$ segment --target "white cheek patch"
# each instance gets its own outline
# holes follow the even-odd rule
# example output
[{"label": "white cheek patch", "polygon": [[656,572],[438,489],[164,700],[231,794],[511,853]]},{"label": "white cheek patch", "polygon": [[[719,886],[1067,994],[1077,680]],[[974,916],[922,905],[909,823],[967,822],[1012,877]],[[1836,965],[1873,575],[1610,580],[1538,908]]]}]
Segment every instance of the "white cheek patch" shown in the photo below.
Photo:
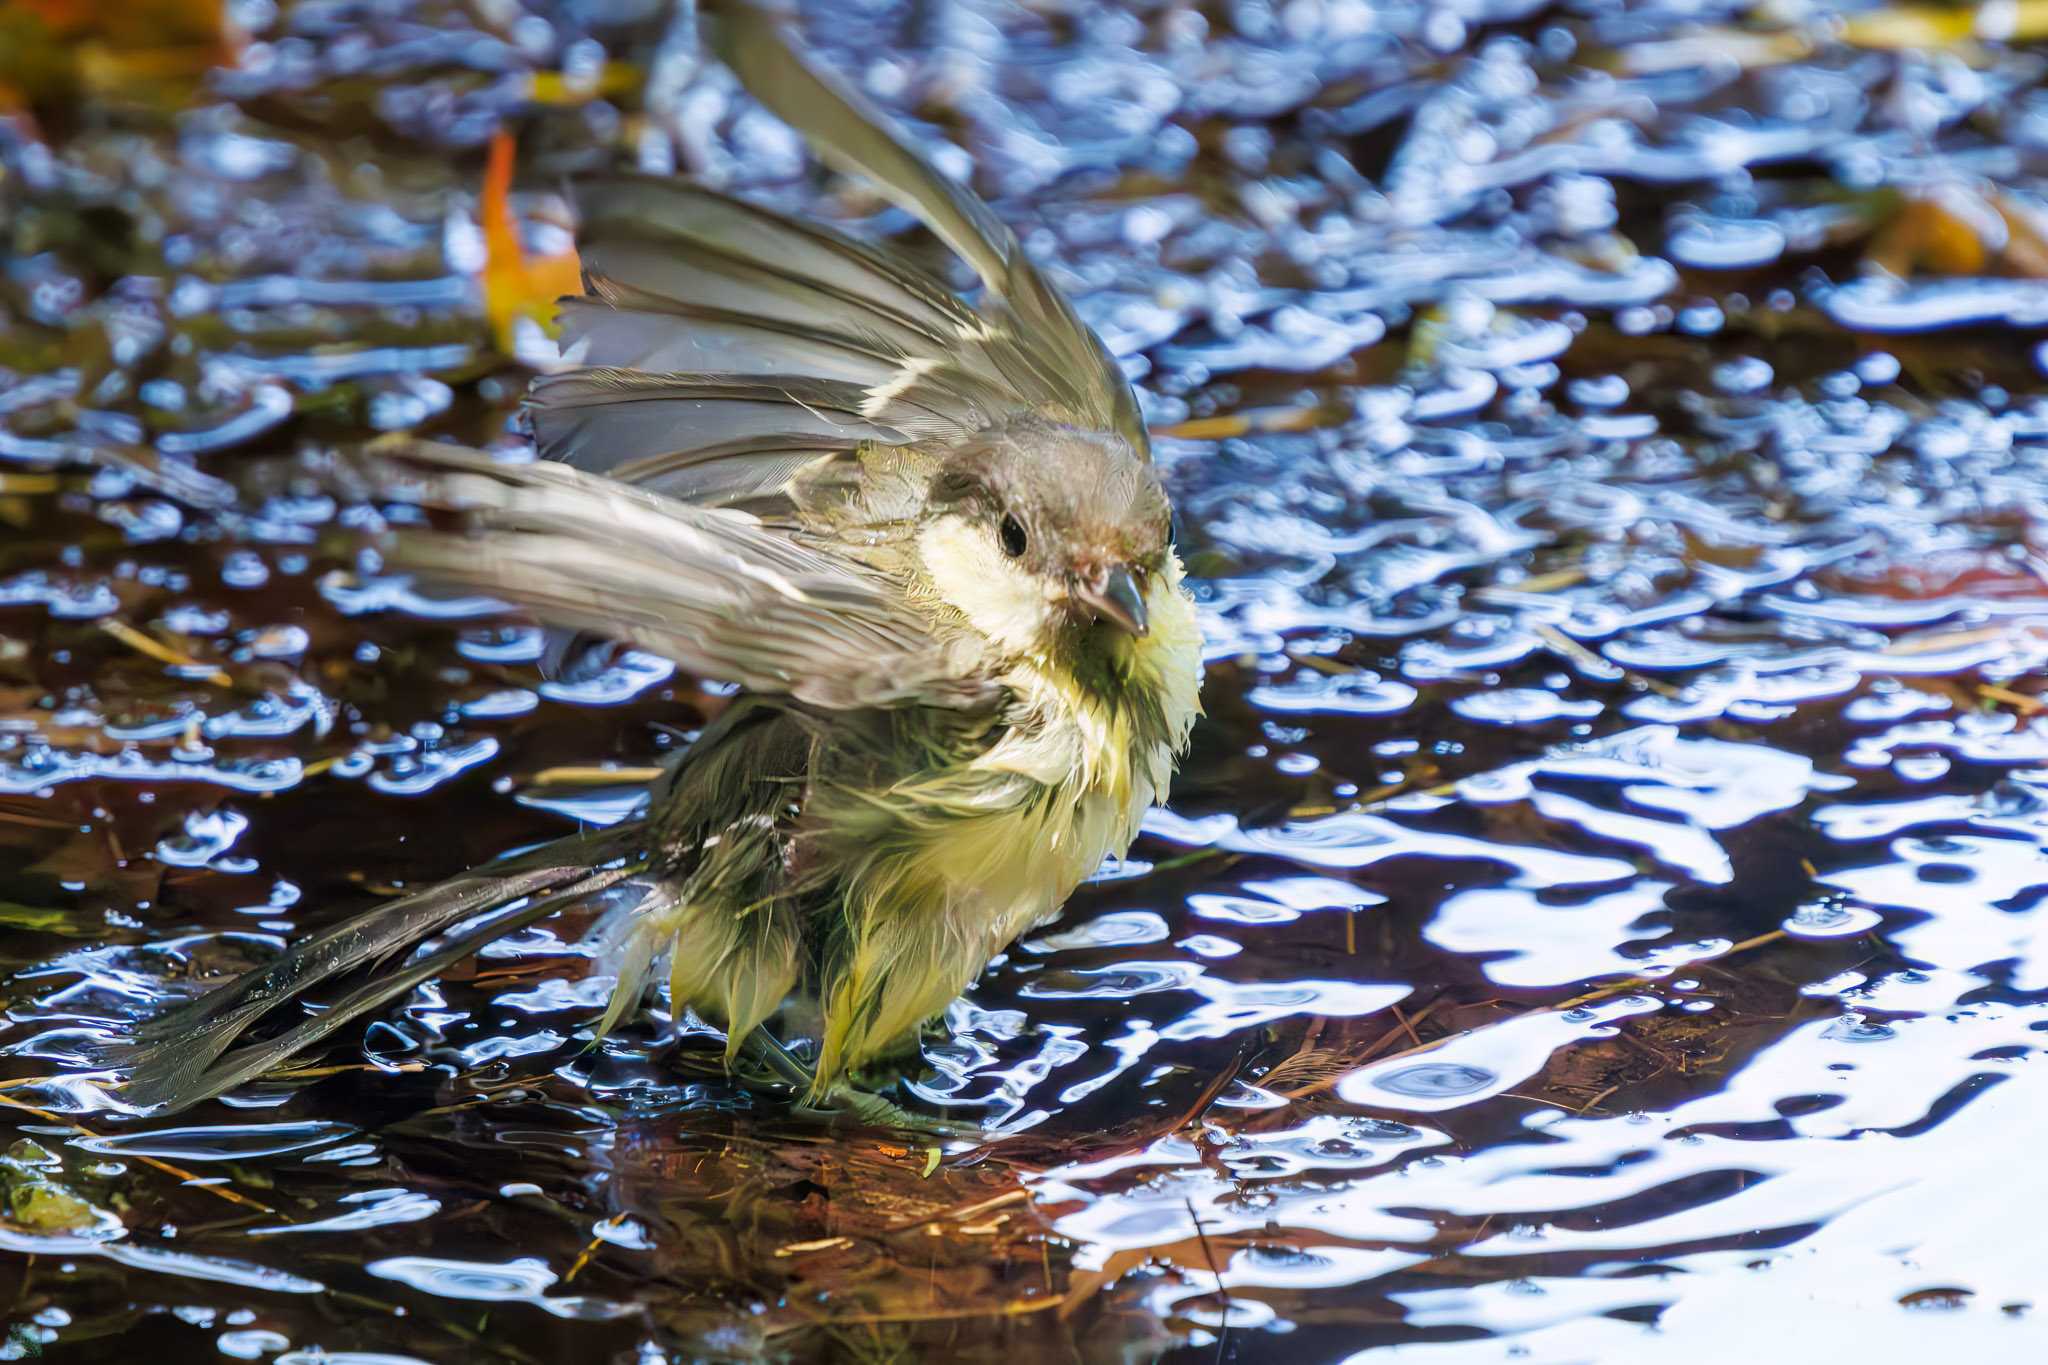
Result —
[{"label": "white cheek patch", "polygon": [[934,521],[919,534],[918,545],[921,558],[938,598],[964,615],[972,627],[1011,652],[1022,653],[1035,649],[1043,638],[1050,609],[1046,587],[1002,553],[991,535],[961,517],[949,516]]}]

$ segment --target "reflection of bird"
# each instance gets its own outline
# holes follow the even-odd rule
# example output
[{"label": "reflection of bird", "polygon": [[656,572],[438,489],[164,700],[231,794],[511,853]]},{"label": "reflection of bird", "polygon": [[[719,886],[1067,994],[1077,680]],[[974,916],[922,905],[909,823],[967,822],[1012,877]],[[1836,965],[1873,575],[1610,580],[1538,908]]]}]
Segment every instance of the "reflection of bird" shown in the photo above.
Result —
[{"label": "reflection of bird", "polygon": [[[659,784],[644,821],[504,862],[371,912],[145,1028],[132,1046],[132,1101],[185,1104],[252,1076],[492,939],[581,898],[613,905],[600,927],[620,972],[607,1027],[638,1001],[654,961],[667,956],[672,999],[715,1020],[792,1080],[802,1068],[756,1028],[793,996],[821,1019],[812,1098],[843,1092],[841,1078],[899,1050],[1016,935],[1047,919],[1164,793],[1199,706],[1197,622],[1169,536],[1169,509],[1131,391],[1112,360],[983,202],[935,172],[793,53],[766,18],[742,8],[725,26],[728,59],[751,90],[843,167],[865,173],[974,268],[984,293],[971,307],[936,277],[885,250],[697,188],[640,178],[602,181],[581,196],[586,295],[564,301],[565,343],[589,367],[541,378],[530,403],[543,464],[513,467],[445,451],[419,454],[429,498],[467,513],[471,535],[405,531],[386,547],[390,565],[515,603],[552,627],[622,639],[745,690]],[[274,1002],[499,908],[270,1041],[228,1046]]]}]

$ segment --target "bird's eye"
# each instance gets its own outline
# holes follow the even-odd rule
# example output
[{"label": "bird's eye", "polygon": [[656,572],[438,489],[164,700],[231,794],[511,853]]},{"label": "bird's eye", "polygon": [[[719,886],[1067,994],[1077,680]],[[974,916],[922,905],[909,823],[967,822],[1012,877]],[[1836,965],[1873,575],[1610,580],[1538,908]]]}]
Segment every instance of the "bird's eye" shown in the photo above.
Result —
[{"label": "bird's eye", "polygon": [[1014,559],[1022,557],[1027,547],[1027,539],[1025,530],[1021,522],[1013,515],[1006,515],[1000,523],[999,532],[1002,548],[1007,556]]}]

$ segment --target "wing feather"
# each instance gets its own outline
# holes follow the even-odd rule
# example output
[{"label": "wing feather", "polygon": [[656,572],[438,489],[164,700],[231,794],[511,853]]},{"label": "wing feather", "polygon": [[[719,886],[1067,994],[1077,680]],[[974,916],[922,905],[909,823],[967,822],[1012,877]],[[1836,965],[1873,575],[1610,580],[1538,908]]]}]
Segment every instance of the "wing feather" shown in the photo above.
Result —
[{"label": "wing feather", "polygon": [[612,472],[648,461],[669,469],[704,451],[712,458],[732,453],[736,445],[766,442],[775,450],[810,443],[819,451],[843,449],[868,439],[894,445],[909,439],[903,431],[868,419],[860,410],[865,391],[833,380],[646,373],[631,370],[583,369],[539,377],[531,387],[536,442],[541,455],[589,472]]},{"label": "wing feather", "polygon": [[487,594],[531,614],[546,626],[606,635],[671,659],[692,673],[831,709],[917,704],[976,709],[996,699],[996,685],[978,673],[966,639],[941,639],[894,582],[839,554],[731,508],[698,507],[558,464],[503,465],[475,452],[421,443],[407,450],[404,463],[424,478],[420,500],[465,513],[470,534],[399,530],[384,552],[387,566],[442,586]]},{"label": "wing feather", "polygon": [[[545,516],[528,507],[542,476],[494,472],[465,493],[476,500],[476,535],[457,552],[427,536],[403,539],[398,558],[435,576],[513,601],[551,625],[556,658],[576,631],[622,638],[707,674],[836,706],[944,693],[949,672],[919,620],[849,562],[818,555],[772,588],[747,575],[782,554],[760,535],[795,545],[793,479],[874,478],[873,448],[949,442],[1027,413],[1121,435],[1142,459],[1150,453],[1134,396],[1112,357],[1026,256],[1015,236],[972,191],[937,174],[858,96],[810,67],[771,20],[742,3],[723,28],[727,61],[757,98],[808,136],[834,165],[865,175],[922,220],[981,277],[984,292],[972,306],[944,280],[889,249],[698,186],[641,176],[601,176],[577,187],[586,295],[562,303],[565,352],[592,367],[538,380],[529,399],[536,441],[544,457],[637,486],[652,499],[625,515],[597,482],[547,490]],[[699,522],[677,502],[733,519]]]},{"label": "wing feather", "polygon": [[[723,55],[755,96],[809,137],[833,164],[866,176],[922,220],[977,273],[985,287],[980,306],[970,306],[943,280],[898,254],[825,226],[671,179],[616,174],[577,186],[585,297],[562,301],[565,350],[605,376],[593,385],[555,376],[536,384],[531,401],[542,454],[627,479],[660,476],[672,497],[731,500],[732,488],[767,509],[802,461],[791,456],[800,438],[816,439],[818,454],[843,448],[834,438],[851,429],[818,414],[854,414],[877,429],[860,436],[882,444],[965,437],[1026,411],[1123,436],[1140,457],[1149,455],[1146,434],[1131,389],[1112,357],[1024,253],[1016,237],[971,190],[936,173],[863,100],[805,62],[769,18],[743,3],[725,17]],[[823,383],[847,402],[821,403],[797,385]],[[676,470],[716,459],[717,477],[683,478]],[[658,377],[629,395],[626,371]],[[755,404],[781,403],[793,411],[780,422]],[[734,446],[748,432],[764,438],[754,452]]]},{"label": "wing feather", "polygon": [[[756,277],[778,277],[791,292],[828,295],[849,308],[892,316],[932,337],[942,337],[972,319],[972,312],[946,283],[901,257],[821,223],[801,220],[688,182],[650,176],[614,175],[579,182],[576,193],[582,237],[596,243],[601,254],[647,244],[671,252],[683,244],[692,247],[691,257],[713,257],[722,265],[741,267]],[[687,292],[661,287],[663,262],[649,261],[650,276],[632,282],[656,292],[687,298]]]},{"label": "wing feather", "polygon": [[976,272],[999,306],[982,309],[991,334],[984,344],[1026,400],[1072,422],[1123,435],[1142,458],[1150,453],[1145,427],[1128,383],[1105,347],[1028,258],[1014,234],[971,189],[941,175],[888,128],[887,119],[857,93],[804,59],[785,37],[777,21],[748,3],[732,5],[717,33],[720,54],[751,94],[810,140],[837,166],[870,179],[900,206],[916,215]]}]

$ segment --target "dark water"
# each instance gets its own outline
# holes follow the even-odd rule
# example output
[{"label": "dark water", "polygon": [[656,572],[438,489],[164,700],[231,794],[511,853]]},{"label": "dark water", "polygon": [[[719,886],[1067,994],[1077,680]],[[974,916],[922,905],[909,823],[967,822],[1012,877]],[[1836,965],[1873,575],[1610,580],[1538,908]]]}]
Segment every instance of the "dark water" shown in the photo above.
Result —
[{"label": "dark water", "polygon": [[1173,798],[1138,845],[955,1005],[899,1100],[992,1128],[981,1147],[809,1125],[724,1083],[706,1030],[656,1014],[599,1043],[587,1027],[603,997],[567,923],[526,932],[286,1077],[168,1120],[135,1116],[89,1072],[49,1079],[52,1031],[125,1023],[374,899],[631,808],[634,785],[540,780],[549,768],[647,765],[723,702],[647,658],[576,688],[538,682],[532,633],[345,570],[353,511],[320,492],[324,461],[387,430],[510,448],[525,375],[485,324],[476,195],[492,130],[516,131],[529,250],[560,251],[563,178],[606,163],[681,168],[932,249],[855,187],[820,180],[661,5],[236,0],[228,50],[95,61],[1,100],[0,380],[0,902],[10,1056],[0,1271],[6,1358],[327,1361],[854,1359],[1601,1361],[2037,1359],[2048,1344],[2048,1183],[2037,1155],[2048,1110],[2048,701],[2048,411],[2036,358],[2048,332],[2048,66],[1991,12],[1930,51],[1892,50],[1904,12],[1749,19],[1747,7],[1497,3],[818,4],[808,26],[829,59],[946,140],[1127,362],[1156,428],[1206,612],[1209,716]]}]

